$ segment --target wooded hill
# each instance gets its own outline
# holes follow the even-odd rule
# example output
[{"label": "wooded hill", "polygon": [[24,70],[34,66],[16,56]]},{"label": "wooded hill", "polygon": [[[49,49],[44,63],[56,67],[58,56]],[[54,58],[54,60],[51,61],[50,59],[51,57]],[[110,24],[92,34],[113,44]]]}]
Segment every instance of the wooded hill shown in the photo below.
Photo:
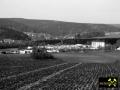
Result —
[{"label": "wooded hill", "polygon": [[[112,32],[119,32],[120,30],[120,28],[118,27],[112,26],[114,25],[100,24],[95,24],[85,23],[81,23],[65,22],[61,21],[47,20],[37,20],[31,19],[15,18],[1,18],[0,21],[0,27],[2,26],[14,29],[14,30],[22,32],[28,32],[41,33],[45,33],[53,35],[51,36],[56,36],[67,35],[73,33],[71,34],[79,33],[88,32],[97,31]],[[4,36],[7,36],[4,34],[3,32]],[[12,34],[14,34],[13,32]]]},{"label": "wooded hill", "polygon": [[120,28],[117,27],[112,25],[104,24],[98,24],[86,23],[82,23],[66,22],[61,21],[47,20],[42,20],[26,19],[16,18],[12,18],[8,20],[14,21],[18,23],[21,23],[31,28],[32,26],[32,30],[35,32],[39,33],[43,32],[44,33],[48,33],[54,35],[65,35],[71,33],[87,32],[96,31],[112,32],[116,32],[120,31]]},{"label": "wooded hill", "polygon": [[0,27],[0,40],[4,39],[8,39],[19,40],[31,40],[31,38],[27,36],[27,35],[22,32],[18,31],[8,27]]}]

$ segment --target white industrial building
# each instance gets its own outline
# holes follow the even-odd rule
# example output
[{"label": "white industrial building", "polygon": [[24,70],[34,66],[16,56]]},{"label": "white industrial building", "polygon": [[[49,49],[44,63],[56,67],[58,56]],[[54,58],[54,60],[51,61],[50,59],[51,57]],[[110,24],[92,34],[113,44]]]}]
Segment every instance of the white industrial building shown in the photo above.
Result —
[{"label": "white industrial building", "polygon": [[91,47],[97,49],[106,47],[105,46],[105,42],[103,41],[92,41],[91,43]]}]

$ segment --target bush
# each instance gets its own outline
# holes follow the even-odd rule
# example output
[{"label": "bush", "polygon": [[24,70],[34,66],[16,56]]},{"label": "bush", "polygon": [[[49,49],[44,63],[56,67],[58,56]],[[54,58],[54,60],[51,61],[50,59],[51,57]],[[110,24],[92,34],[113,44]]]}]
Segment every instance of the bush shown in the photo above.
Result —
[{"label": "bush", "polygon": [[32,58],[37,59],[54,59],[54,58],[50,53],[49,54],[45,48],[33,48],[33,53],[31,54]]}]

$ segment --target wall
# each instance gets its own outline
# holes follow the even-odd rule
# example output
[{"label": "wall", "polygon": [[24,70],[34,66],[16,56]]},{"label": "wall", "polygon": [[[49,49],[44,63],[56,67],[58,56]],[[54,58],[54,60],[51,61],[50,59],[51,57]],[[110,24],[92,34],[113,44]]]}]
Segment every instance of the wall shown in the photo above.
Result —
[{"label": "wall", "polygon": [[105,47],[105,42],[103,41],[92,41],[91,46],[97,49],[100,47]]}]

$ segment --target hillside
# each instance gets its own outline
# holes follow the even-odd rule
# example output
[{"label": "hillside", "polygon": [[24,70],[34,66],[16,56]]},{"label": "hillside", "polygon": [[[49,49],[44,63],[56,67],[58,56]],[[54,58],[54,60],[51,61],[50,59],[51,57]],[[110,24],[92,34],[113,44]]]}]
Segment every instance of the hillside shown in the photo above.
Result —
[{"label": "hillside", "polygon": [[0,40],[3,39],[7,39],[20,40],[30,40],[30,37],[29,37],[25,34],[22,32],[17,31],[13,29],[6,27],[0,27]]},{"label": "hillside", "polygon": [[2,26],[3,28],[3,26],[7,28],[8,27],[9,28],[13,28],[15,30],[25,32],[29,32],[30,30],[30,32],[34,31],[34,28],[33,28],[22,23],[17,22],[10,19],[0,18],[0,28]]},{"label": "hillside", "polygon": [[[120,28],[116,27],[112,25],[98,24],[81,23],[65,22],[60,21],[48,20],[35,20],[31,19],[15,18],[8,18],[10,19],[5,19],[3,20],[8,20],[8,22],[14,22],[16,26],[17,24],[18,26],[16,27],[20,27],[19,28],[18,30],[28,32],[30,31],[38,33],[46,33],[51,34],[55,36],[61,35],[65,35],[71,33],[83,32],[90,31],[98,31],[113,32],[119,32],[120,30]],[[1,18],[0,20],[1,21]],[[1,23],[0,24],[1,26]]]},{"label": "hillside", "polygon": [[111,24],[115,27],[120,28],[120,24]]},{"label": "hillside", "polygon": [[[30,36],[32,39],[33,40],[38,40],[57,38],[73,38],[76,32],[77,33],[81,33],[95,31],[113,32],[120,32],[120,28],[115,25],[98,24],[82,23],[65,22],[61,21],[47,20],[37,20],[31,19],[15,18],[1,18],[0,21],[0,27],[12,28],[10,29],[12,30],[1,30],[5,32],[0,34],[0,38],[9,38],[9,37],[13,39],[29,39]],[[25,33],[22,33],[23,32]]]}]

